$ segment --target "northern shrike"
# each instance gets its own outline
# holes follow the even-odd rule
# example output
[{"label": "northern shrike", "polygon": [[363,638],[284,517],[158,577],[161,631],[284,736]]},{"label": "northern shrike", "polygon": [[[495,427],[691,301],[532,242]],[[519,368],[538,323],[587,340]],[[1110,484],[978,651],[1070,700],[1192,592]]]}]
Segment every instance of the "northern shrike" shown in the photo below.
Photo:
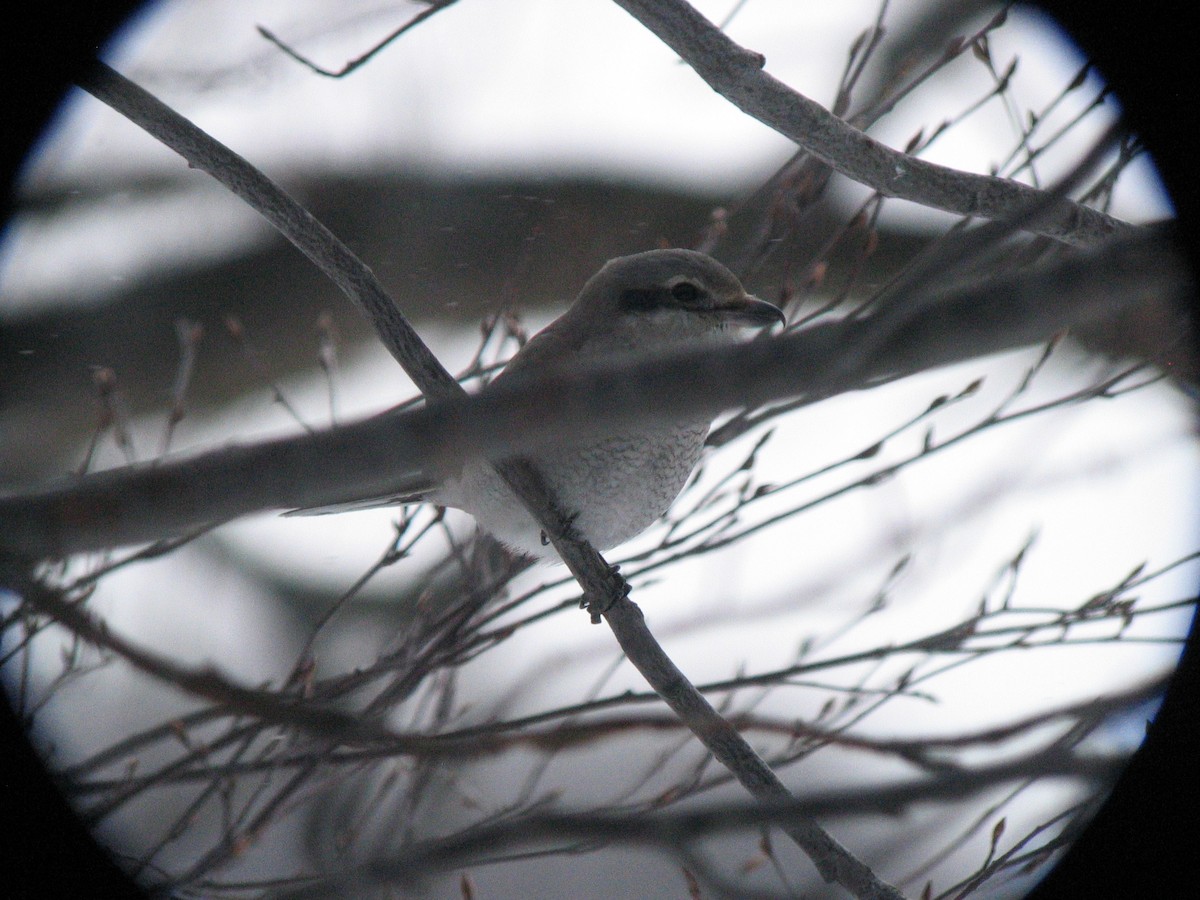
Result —
[{"label": "northern shrike", "polygon": [[[574,303],[565,313],[528,341],[494,381],[498,383],[519,373],[527,377],[545,369],[635,355],[651,355],[668,349],[736,340],[738,327],[764,327],[785,320],[780,308],[748,294],[733,273],[710,257],[695,251],[670,249],[651,251],[609,260],[584,286]],[[665,512],[684,485],[701,454],[711,420],[707,415],[666,421],[576,441],[569,434],[529,456],[559,506],[572,518],[572,526],[598,550],[606,550],[640,533]],[[510,547],[537,558],[554,554],[539,526],[486,460],[468,462],[457,476],[448,479],[425,495],[431,502],[467,511],[486,530]]]}]

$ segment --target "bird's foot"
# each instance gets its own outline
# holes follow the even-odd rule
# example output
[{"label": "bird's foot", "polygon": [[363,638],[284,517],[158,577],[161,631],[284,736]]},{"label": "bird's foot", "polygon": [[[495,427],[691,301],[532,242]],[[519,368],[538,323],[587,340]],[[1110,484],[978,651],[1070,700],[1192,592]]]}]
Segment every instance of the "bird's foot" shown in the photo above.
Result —
[{"label": "bird's foot", "polygon": [[[576,523],[580,515],[579,510],[564,517],[561,523],[562,533],[565,538],[578,539],[581,537],[576,529]],[[544,529],[540,531],[540,542],[543,547],[548,546],[552,543],[548,534]]]},{"label": "bird's foot", "polygon": [[609,583],[604,591],[598,595],[592,592],[586,592],[580,601],[580,609],[586,608],[589,612],[592,624],[600,624],[602,615],[606,612],[617,602],[627,597],[631,591],[631,584],[620,574],[619,565],[608,565]]}]

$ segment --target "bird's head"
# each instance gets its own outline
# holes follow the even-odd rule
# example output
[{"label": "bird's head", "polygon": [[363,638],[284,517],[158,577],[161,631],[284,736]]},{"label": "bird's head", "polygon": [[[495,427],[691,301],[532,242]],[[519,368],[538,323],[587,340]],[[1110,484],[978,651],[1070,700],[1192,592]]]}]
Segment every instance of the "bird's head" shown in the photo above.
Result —
[{"label": "bird's head", "polygon": [[606,332],[617,342],[631,349],[646,347],[648,342],[665,345],[717,337],[736,327],[763,327],[786,321],[780,308],[747,293],[733,272],[705,254],[680,248],[650,251],[609,260],[586,284],[568,315],[593,333]]}]

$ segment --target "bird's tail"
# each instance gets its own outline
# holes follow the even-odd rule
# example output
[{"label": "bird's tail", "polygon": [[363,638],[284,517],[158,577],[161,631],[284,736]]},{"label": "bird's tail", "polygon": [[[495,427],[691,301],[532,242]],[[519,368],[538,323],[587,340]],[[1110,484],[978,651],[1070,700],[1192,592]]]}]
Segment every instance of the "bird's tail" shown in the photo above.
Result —
[{"label": "bird's tail", "polygon": [[429,493],[433,488],[433,484],[416,491],[335,503],[326,505],[293,509],[283,512],[285,517],[327,515],[363,510],[427,502]]}]

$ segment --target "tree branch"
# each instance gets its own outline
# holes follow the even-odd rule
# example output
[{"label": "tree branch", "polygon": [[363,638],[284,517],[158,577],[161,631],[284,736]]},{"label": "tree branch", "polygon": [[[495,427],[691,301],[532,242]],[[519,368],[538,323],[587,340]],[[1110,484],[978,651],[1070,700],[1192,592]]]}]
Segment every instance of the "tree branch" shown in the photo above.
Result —
[{"label": "tree branch", "polygon": [[[601,365],[554,370],[536,379],[514,377],[472,396],[446,400],[424,408],[389,412],[330,430],[64,479],[38,489],[0,497],[0,548],[34,557],[53,557],[160,539],[185,530],[264,510],[318,506],[404,492],[458,466],[475,453],[498,459],[530,452],[569,433],[576,439],[657,419],[754,406],[791,396],[800,405],[948,364],[1043,341],[1072,326],[1101,320],[1152,296],[1170,302],[1186,298],[1193,288],[1184,264],[1161,235],[1140,231],[1091,250],[1075,253],[1053,265],[923,298],[913,316],[825,322],[779,337],[726,348],[691,350],[652,359],[614,360]],[[847,368],[845,358],[866,342],[879,350]]]},{"label": "tree branch", "polygon": [[[882,194],[961,215],[1005,220],[1047,198],[1044,192],[1008,179],[964,172],[937,165],[894,150],[878,142],[765,72],[766,58],[737,44],[684,0],[614,0],[688,63],[702,79],[739,109],[793,141],[843,175]],[[1044,214],[1025,225],[1031,231],[1077,245],[1092,245],[1133,226],[1062,197],[1054,199]]]},{"label": "tree branch", "polygon": [[412,18],[383,38],[365,52],[348,61],[339,69],[333,70],[322,67],[301,54],[262,25],[256,27],[262,37],[279,48],[282,52],[314,73],[329,78],[341,78],[352,73],[372,59],[404,34],[434,15],[457,2],[457,0],[429,0],[429,7]]},{"label": "tree branch", "polygon": [[251,164],[146,91],[98,60],[78,79],[79,86],[179,154],[192,166],[209,174],[264,217],[336,284],[373,325],[382,342],[425,396],[431,399],[460,396],[464,391],[419,338],[414,329],[368,267],[310,213]]},{"label": "tree branch", "polygon": [[[215,177],[257,210],[326,273],[374,324],[385,344],[429,399],[439,401],[419,412],[438,417],[450,405],[461,408],[463,391],[422,342],[367,267],[310,214],[236,154],[111,69],[98,63],[80,85]],[[524,460],[501,460],[496,468],[540,523],[589,598],[594,620],[603,612],[630,660],[708,749],[759,799],[792,803],[791,794],[734,728],[719,716],[666,655],[646,627],[640,612],[627,598],[628,586],[592,547],[575,533],[532,465]],[[785,830],[808,853],[826,881],[836,881],[863,898],[899,898],[899,892],[878,880],[870,869],[839,845],[814,821],[803,816]],[[210,503],[219,508],[216,521],[233,512],[241,486],[258,478],[216,484],[212,478],[182,479],[180,469],[155,466],[140,471],[154,488],[165,487],[193,515]],[[83,520],[91,534],[109,542],[127,523],[117,508],[125,502],[125,492],[112,493],[110,483],[103,503],[97,493],[82,504],[68,497],[57,509],[61,516],[41,533],[65,547],[63,524]],[[370,444],[377,457],[364,460],[359,440],[369,440],[365,434],[340,429],[326,434],[343,449],[339,472],[344,476],[355,470],[393,472],[404,453],[377,434]],[[134,508],[141,514],[157,491],[134,493]],[[279,478],[286,465],[267,479],[273,490],[288,488]],[[179,506],[171,503],[165,518],[179,520]],[[326,480],[328,459],[320,462],[318,481]],[[436,465],[450,445],[445,445],[427,462]],[[274,444],[286,456],[285,444]]]},{"label": "tree branch", "polygon": [[404,883],[417,873],[422,875],[470,865],[500,849],[555,844],[570,839],[655,846],[671,852],[713,835],[771,824],[788,829],[789,823],[819,815],[844,815],[848,810],[891,813],[916,803],[943,802],[978,793],[1004,783],[1046,777],[1105,784],[1114,780],[1129,759],[1125,756],[1085,755],[1055,748],[1017,760],[886,786],[859,787],[823,791],[799,801],[745,805],[723,805],[704,810],[646,815],[607,815],[593,811],[537,814],[493,823],[447,837],[411,844],[388,858],[354,866],[309,883],[309,888],[283,894],[289,898],[321,897],[360,890],[371,884]]},{"label": "tree branch", "polygon": [[32,609],[55,620],[92,645],[114,653],[137,669],[188,693],[211,701],[233,712],[253,716],[266,722],[290,726],[349,743],[388,741],[398,737],[386,729],[352,714],[306,702],[298,693],[294,698],[278,692],[242,687],[212,667],[193,668],[139,645],[112,631],[105,623],[89,613],[82,604],[70,602],[56,591],[32,579],[13,574],[5,569],[0,575],[6,584],[19,592]]}]

